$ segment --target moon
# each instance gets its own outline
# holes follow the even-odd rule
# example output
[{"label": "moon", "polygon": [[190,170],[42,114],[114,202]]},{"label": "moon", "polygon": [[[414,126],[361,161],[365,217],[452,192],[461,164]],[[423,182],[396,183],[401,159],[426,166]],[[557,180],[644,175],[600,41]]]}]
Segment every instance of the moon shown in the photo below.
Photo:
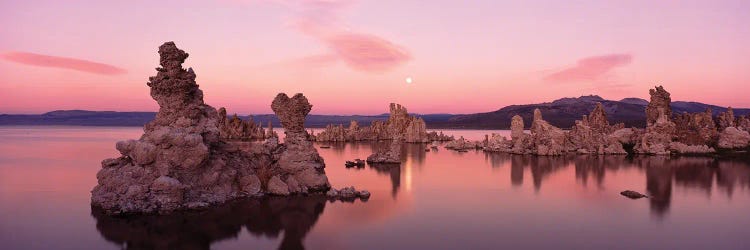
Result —
[{"label": "moon", "polygon": [[405,80],[406,83],[409,84],[413,82],[412,78],[411,77],[407,77]]}]

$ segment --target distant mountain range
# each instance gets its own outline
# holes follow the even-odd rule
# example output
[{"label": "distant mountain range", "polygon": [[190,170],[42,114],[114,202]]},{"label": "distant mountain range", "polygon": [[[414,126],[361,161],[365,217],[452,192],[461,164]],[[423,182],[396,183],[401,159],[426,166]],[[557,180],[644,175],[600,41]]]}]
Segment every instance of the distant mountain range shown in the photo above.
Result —
[{"label": "distant mountain range", "polygon": [[[602,103],[606,111],[610,123],[624,123],[629,127],[645,127],[645,108],[649,101],[637,98],[627,98],[617,101],[604,99],[598,96],[591,95],[574,98],[564,98],[545,103],[507,106],[495,111],[483,113],[453,115],[449,114],[413,114],[424,119],[429,128],[480,129],[506,129],[510,127],[511,117],[517,114],[522,116],[526,125],[530,125],[533,115],[533,110],[537,108],[541,110],[545,120],[558,127],[567,128],[573,126],[575,121],[590,113],[598,102]],[[4,114],[0,115],[0,125],[70,125],[93,126],[142,126],[155,117],[156,112],[126,112],[104,111],[62,110],[36,115],[12,115]],[[359,115],[309,115],[305,123],[305,127],[316,128],[324,127],[329,124],[343,124],[347,127],[351,120],[357,120],[361,126],[366,126],[375,120],[384,120],[388,118],[387,114],[367,116]],[[673,101],[671,105],[675,114],[701,112],[711,107],[714,115],[726,111],[725,107],[695,102]],[[270,120],[274,127],[281,127],[278,120],[274,114],[264,114],[260,115],[252,115],[254,121],[261,122],[265,127]],[[735,115],[745,115],[750,114],[750,109],[734,109]],[[249,116],[239,116],[245,120]]]},{"label": "distant mountain range", "polygon": [[[428,127],[437,128],[505,129],[510,127],[511,117],[517,114],[523,117],[524,123],[528,128],[533,118],[533,110],[539,107],[545,120],[560,128],[569,128],[573,126],[576,120],[580,120],[583,115],[588,115],[594,108],[597,103],[602,103],[611,124],[623,123],[628,127],[645,127],[645,108],[648,104],[647,100],[636,98],[627,98],[617,101],[604,99],[595,95],[577,97],[575,98],[564,98],[546,103],[507,106],[496,111],[491,112],[461,115],[456,115],[445,121],[437,121],[433,123],[428,123]],[[728,109],[724,107],[696,102],[674,101],[671,104],[674,114],[702,112],[711,107],[714,116]],[[733,109],[735,115],[745,115],[750,113],[750,109]]]}]

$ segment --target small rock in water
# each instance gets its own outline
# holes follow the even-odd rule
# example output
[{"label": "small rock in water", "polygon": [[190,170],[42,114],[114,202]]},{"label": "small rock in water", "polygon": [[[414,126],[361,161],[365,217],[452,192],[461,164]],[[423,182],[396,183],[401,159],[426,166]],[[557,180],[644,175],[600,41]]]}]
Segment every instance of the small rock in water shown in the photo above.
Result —
[{"label": "small rock in water", "polygon": [[356,167],[360,168],[365,166],[365,161],[364,161],[360,159],[356,159],[353,161],[346,161],[345,165],[347,168]]},{"label": "small rock in water", "polygon": [[647,196],[635,191],[629,190],[625,190],[627,191],[622,191],[620,194],[629,198],[634,199],[647,198]]},{"label": "small rock in water", "polygon": [[358,191],[353,187],[346,187],[339,190],[332,188],[325,194],[329,199],[334,200],[348,201],[351,202],[358,198],[361,200],[366,200],[371,196],[370,192],[363,190]]}]

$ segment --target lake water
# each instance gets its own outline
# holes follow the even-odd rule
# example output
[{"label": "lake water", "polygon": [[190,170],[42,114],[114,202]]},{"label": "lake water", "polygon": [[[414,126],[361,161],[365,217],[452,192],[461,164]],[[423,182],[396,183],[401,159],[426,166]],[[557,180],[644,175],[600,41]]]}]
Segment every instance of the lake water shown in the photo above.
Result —
[{"label": "lake water", "polygon": [[[345,160],[367,157],[378,144],[333,144],[329,149],[318,149],[327,164],[326,172],[333,186],[339,188],[352,185],[371,191],[372,197],[366,202],[331,202],[315,197],[273,198],[235,202],[199,213],[125,218],[112,218],[91,210],[89,192],[96,183],[95,175],[102,159],[116,156],[115,141],[140,137],[142,128],[72,127],[0,127],[0,249],[298,249],[520,249],[552,248],[568,249],[750,249],[750,159],[736,159],[645,157],[539,157],[492,154],[476,151],[461,153],[442,149],[425,152],[425,145],[409,144],[401,167],[348,169],[343,166]],[[652,196],[647,199],[631,200],[618,194],[627,188]],[[469,139],[480,139],[489,131],[464,131]]]}]

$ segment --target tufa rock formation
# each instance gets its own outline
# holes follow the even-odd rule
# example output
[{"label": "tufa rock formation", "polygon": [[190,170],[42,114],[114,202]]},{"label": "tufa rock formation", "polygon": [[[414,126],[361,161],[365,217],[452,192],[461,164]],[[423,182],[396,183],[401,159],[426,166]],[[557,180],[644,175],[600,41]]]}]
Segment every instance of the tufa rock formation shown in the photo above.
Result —
[{"label": "tufa rock formation", "polygon": [[226,109],[222,107],[219,110],[219,116],[218,125],[220,132],[220,136],[222,139],[233,140],[262,140],[273,136],[276,134],[267,134],[262,127],[260,123],[255,123],[250,116],[249,121],[244,121],[234,114],[231,119],[227,117]]},{"label": "tufa rock formation", "polygon": [[653,89],[649,90],[650,97],[650,101],[646,108],[646,116],[647,126],[654,123],[658,120],[662,113],[668,118],[672,117],[672,110],[670,105],[671,101],[670,93],[668,93],[662,86],[658,86]]},{"label": "tufa rock formation", "polygon": [[390,103],[390,116],[385,122],[381,121],[373,121],[369,127],[360,127],[356,121],[352,121],[347,129],[342,125],[327,125],[324,131],[320,132],[316,137],[316,141],[325,142],[344,142],[363,141],[394,140],[399,136],[404,142],[413,143],[419,143],[435,141],[448,141],[454,139],[441,133],[426,132],[426,125],[423,119],[409,115],[406,108],[398,104]]},{"label": "tufa rock formation", "polygon": [[606,114],[601,103],[597,103],[597,105],[589,116],[584,116],[582,120],[576,122],[575,126],[569,131],[567,139],[566,150],[584,154],[626,154],[621,142],[617,137],[610,135],[616,131],[625,128],[622,123],[611,127],[607,119]]},{"label": "tufa rock formation", "polygon": [[398,137],[392,140],[391,139],[389,146],[376,150],[376,152],[367,157],[366,162],[369,163],[383,163],[400,164],[401,160],[402,145],[403,143],[402,139]]},{"label": "tufa rock formation", "polygon": [[159,46],[160,64],[156,76],[150,77],[147,84],[151,90],[151,96],[161,106],[155,119],[146,125],[140,139],[117,142],[116,148],[122,155],[117,158],[103,160],[101,169],[97,174],[98,184],[92,190],[92,205],[109,214],[138,213],[167,213],[177,210],[201,208],[241,197],[257,196],[265,193],[283,195],[297,193],[324,192],[331,188],[323,170],[324,162],[307,139],[307,134],[302,128],[303,120],[312,107],[300,93],[291,98],[279,93],[271,106],[281,120],[287,132],[287,138],[284,144],[278,143],[278,138],[271,138],[247,151],[241,150],[235,145],[222,140],[219,125],[222,118],[214,108],[204,103],[202,93],[195,81],[196,76],[192,69],[185,70],[181,65],[189,55],[177,48],[172,41]]}]

